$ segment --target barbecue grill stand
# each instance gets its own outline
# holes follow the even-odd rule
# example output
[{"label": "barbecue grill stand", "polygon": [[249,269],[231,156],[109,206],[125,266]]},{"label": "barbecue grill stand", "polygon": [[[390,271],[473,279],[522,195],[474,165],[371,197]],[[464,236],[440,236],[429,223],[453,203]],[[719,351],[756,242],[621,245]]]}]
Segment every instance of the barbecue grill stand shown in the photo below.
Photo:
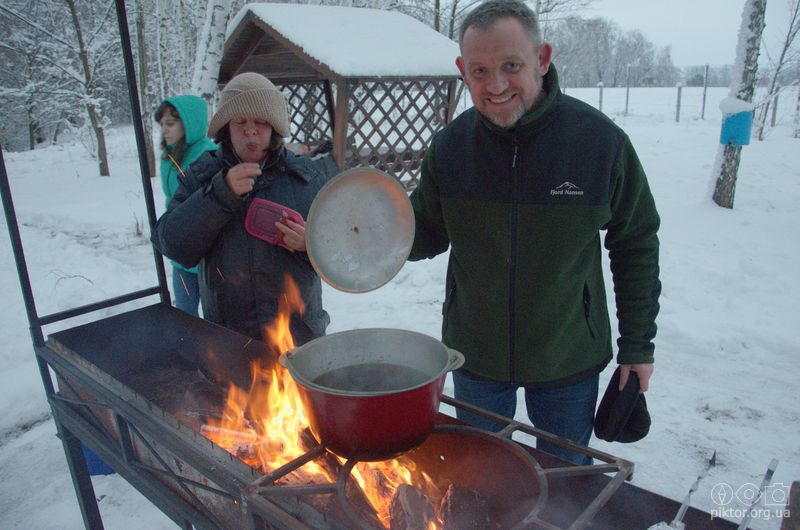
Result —
[{"label": "barbecue grill stand", "polygon": [[[40,317],[37,311],[29,277],[3,156],[3,150],[0,146],[0,192],[30,327],[31,337],[46,395],[52,408],[59,437],[62,442],[83,518],[86,528],[98,529],[103,527],[80,439],[89,438],[90,434],[71,421],[69,415],[56,400],[56,393],[44,354],[46,348],[42,328],[47,325],[102,309],[158,294],[162,303],[170,304],[170,298],[162,256],[154,249],[154,256],[158,282],[158,286],[130,293],[103,301]],[[153,195],[149,180],[146,151],[131,46],[124,0],[115,0],[121,44],[127,77],[132,114],[148,217],[151,229],[155,226],[156,218]],[[90,442],[89,447],[105,458],[110,456],[99,446]],[[167,513],[169,507],[155,503]],[[128,480],[135,485],[138,481],[134,478]],[[64,421],[60,421],[59,412],[63,414]]]}]

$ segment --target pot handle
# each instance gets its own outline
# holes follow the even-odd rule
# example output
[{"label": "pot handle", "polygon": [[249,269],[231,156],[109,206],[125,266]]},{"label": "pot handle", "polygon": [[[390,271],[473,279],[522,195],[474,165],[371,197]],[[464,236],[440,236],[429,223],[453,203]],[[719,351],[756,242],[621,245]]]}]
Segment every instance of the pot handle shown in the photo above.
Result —
[{"label": "pot handle", "polygon": [[458,369],[464,364],[465,360],[464,355],[456,350],[446,347],[448,354],[448,360],[447,364],[445,368],[445,372],[447,372]]},{"label": "pot handle", "polygon": [[289,358],[297,352],[297,348],[292,348],[281,354],[278,358],[278,363],[284,368],[289,369]]}]

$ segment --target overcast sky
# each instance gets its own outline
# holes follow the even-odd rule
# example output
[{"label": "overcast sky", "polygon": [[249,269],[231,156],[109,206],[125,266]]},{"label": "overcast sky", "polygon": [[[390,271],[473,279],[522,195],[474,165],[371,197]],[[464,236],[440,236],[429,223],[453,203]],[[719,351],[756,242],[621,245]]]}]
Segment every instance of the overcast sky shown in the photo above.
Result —
[{"label": "overcast sky", "polygon": [[[658,48],[671,45],[673,63],[679,67],[705,64],[718,65],[734,63],[736,42],[745,0],[595,0],[594,4],[584,13],[584,17],[601,17],[614,20],[623,30],[640,29]],[[767,5],[766,25],[764,38],[770,50],[776,50],[785,36],[788,11],[788,0],[768,0]]]}]

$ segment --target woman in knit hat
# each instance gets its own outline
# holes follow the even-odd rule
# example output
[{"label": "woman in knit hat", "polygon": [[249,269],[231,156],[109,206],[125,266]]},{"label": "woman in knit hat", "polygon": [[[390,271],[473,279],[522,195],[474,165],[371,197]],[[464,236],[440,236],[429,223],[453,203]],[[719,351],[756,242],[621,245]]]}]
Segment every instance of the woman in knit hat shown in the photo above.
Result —
[{"label": "woman in knit hat", "polygon": [[[206,136],[208,119],[207,104],[202,98],[192,95],[178,95],[163,100],[155,112],[155,119],[161,127],[162,139],[161,143],[162,155],[160,166],[161,183],[168,205],[179,185],[179,175],[184,175],[190,164],[197,160],[204,152],[217,150],[218,146]],[[176,307],[194,316],[198,316],[199,297],[199,286],[196,268],[186,268],[173,261],[173,289]]]},{"label": "woman in knit hat", "polygon": [[303,225],[286,218],[274,224],[282,237],[282,244],[272,244],[245,229],[246,214],[256,199],[265,199],[298,213],[305,220],[314,197],[328,178],[309,157],[296,155],[285,148],[283,139],[290,135],[287,103],[282,93],[264,76],[251,72],[237,75],[225,87],[220,96],[219,107],[208,126],[208,133],[221,146],[217,152],[203,154],[188,170],[166,211],[158,221],[151,240],[161,253],[187,267],[199,265],[201,301],[205,318],[256,339],[265,339],[265,329],[277,316],[279,301],[286,291],[289,277],[297,287],[305,306],[304,310],[291,315],[290,328],[296,344],[302,344],[325,333],[329,318],[322,306],[320,281],[306,253]]}]

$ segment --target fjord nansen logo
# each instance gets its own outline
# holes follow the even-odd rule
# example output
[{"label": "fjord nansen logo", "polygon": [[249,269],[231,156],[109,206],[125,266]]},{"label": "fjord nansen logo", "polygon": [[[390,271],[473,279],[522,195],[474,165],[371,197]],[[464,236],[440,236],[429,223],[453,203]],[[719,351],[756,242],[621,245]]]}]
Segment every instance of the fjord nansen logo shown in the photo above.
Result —
[{"label": "fjord nansen logo", "polygon": [[576,196],[580,196],[584,195],[584,191],[582,190],[576,185],[568,181],[566,181],[557,187],[550,190],[551,196],[563,195]]}]

